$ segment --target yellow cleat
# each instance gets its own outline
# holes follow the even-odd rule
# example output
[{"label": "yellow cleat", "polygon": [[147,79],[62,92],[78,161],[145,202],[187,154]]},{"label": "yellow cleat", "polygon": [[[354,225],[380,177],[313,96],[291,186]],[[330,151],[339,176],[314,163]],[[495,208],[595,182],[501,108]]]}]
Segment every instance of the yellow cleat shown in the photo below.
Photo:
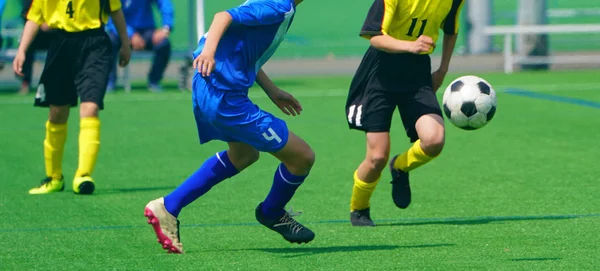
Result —
[{"label": "yellow cleat", "polygon": [[84,194],[88,195],[93,193],[95,188],[94,180],[89,176],[78,176],[80,177],[75,177],[73,181],[73,191],[78,194]]},{"label": "yellow cleat", "polygon": [[64,183],[62,179],[54,179],[50,177],[46,177],[38,187],[35,187],[29,190],[29,194],[46,194],[55,192],[59,192],[64,190]]}]

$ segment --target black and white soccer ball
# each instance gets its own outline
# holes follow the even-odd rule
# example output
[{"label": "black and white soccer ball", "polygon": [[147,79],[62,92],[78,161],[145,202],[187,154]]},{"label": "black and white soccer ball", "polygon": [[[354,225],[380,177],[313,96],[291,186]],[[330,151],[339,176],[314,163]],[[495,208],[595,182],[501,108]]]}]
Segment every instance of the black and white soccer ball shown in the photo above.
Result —
[{"label": "black and white soccer ball", "polygon": [[443,98],[443,109],[444,113],[451,123],[460,128],[466,130],[474,130],[482,128],[492,120],[496,112],[497,104],[496,94],[493,88],[488,82],[481,78],[472,75],[463,76],[453,81],[445,90]]}]

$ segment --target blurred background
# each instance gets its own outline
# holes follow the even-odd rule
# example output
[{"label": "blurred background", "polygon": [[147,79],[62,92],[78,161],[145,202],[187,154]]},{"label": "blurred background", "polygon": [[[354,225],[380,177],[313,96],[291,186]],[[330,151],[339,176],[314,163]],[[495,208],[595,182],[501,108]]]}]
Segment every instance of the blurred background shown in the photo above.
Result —
[{"label": "blurred background", "polygon": [[[307,0],[300,7],[294,23],[285,41],[265,69],[276,75],[352,74],[368,45],[367,41],[357,36],[372,0],[344,1],[342,6],[339,1],[315,1]],[[486,26],[507,26],[514,27],[531,24],[563,25],[568,23],[571,28],[587,29],[591,24],[600,22],[600,2],[592,0],[472,0],[465,3],[460,19],[461,27],[453,68],[455,72],[482,71],[500,71],[509,69],[504,65],[505,34],[499,33],[492,35],[486,34]],[[510,42],[517,56],[540,56],[563,57],[562,59],[545,58],[532,62],[537,65],[516,65],[515,69],[555,69],[596,67],[600,60],[594,53],[600,54],[600,30],[573,34],[569,28],[555,32],[530,35],[516,35]],[[199,0],[172,1],[175,15],[174,24],[170,38],[172,46],[172,57],[165,74],[165,85],[184,89],[189,86],[189,52],[195,48],[198,37],[197,33],[203,31],[203,24],[198,30],[195,23],[198,19],[208,27],[214,13],[240,4],[242,0],[203,1]],[[10,0],[6,2],[1,22],[3,41],[0,59],[9,65],[18,45],[23,22],[20,13],[23,7],[21,0]],[[124,70],[119,71],[118,88],[127,85],[127,81],[136,82],[143,81],[150,66],[152,54],[135,52],[130,75]],[[20,83],[8,65],[0,74],[2,92],[17,92]],[[36,54],[36,63],[31,84],[33,89],[39,77],[45,53],[41,51]],[[156,7],[154,16],[159,29],[161,20],[160,11]],[[438,49],[434,55],[438,55],[442,51]],[[124,75],[129,78],[122,81]]]}]

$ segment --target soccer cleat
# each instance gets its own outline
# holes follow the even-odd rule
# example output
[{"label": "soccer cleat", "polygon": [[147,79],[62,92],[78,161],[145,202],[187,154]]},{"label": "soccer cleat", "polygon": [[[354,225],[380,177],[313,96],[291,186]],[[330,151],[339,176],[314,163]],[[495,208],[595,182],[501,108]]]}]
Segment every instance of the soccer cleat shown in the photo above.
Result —
[{"label": "soccer cleat", "polygon": [[274,219],[270,219],[264,216],[262,209],[262,203],[258,205],[255,211],[256,218],[259,223],[276,232],[283,236],[283,238],[291,243],[307,243],[313,240],[315,236],[314,232],[304,226],[295,220],[293,217],[298,215],[302,213],[295,213],[290,210],[289,212],[285,212],[280,218]]},{"label": "soccer cleat", "polygon": [[411,190],[409,180],[409,173],[395,168],[393,167],[394,163],[398,156],[395,156],[392,160],[389,165],[392,178],[391,185],[392,183],[392,197],[395,204],[398,208],[404,209],[408,207],[411,202]]},{"label": "soccer cleat", "polygon": [[50,177],[45,177],[47,178],[43,179],[40,185],[29,190],[29,194],[46,194],[55,192],[59,192],[64,190],[64,183],[63,178],[59,179],[54,179]]},{"label": "soccer cleat", "polygon": [[350,221],[353,227],[354,226],[371,226],[371,227],[375,226],[375,224],[372,220],[370,216],[370,208],[366,208],[366,209],[359,210],[355,210],[350,213]]},{"label": "soccer cleat", "polygon": [[179,230],[179,220],[173,216],[165,209],[164,202],[164,198],[159,198],[148,203],[145,208],[144,214],[148,219],[148,224],[151,224],[158,238],[158,241],[168,253],[172,253],[179,254],[183,253],[183,247],[180,241]]},{"label": "soccer cleat", "polygon": [[73,183],[73,190],[76,194],[80,194],[87,195],[91,194],[94,192],[95,188],[94,180],[90,177],[92,176],[84,175],[86,176],[79,176],[74,178]]}]

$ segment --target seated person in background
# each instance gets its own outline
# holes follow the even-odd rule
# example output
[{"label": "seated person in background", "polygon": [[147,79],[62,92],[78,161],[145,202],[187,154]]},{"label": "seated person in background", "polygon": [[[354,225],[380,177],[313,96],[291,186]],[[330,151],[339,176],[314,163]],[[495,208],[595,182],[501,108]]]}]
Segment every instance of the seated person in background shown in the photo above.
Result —
[{"label": "seated person in background", "polygon": [[[21,88],[19,94],[23,95],[27,95],[31,88],[33,70],[33,66],[35,61],[35,55],[36,51],[43,50],[48,50],[51,40],[54,38],[55,34],[54,30],[50,29],[46,23],[40,26],[40,30],[32,42],[26,53],[26,57],[25,61],[23,65],[23,76],[17,76],[22,80]],[[22,0],[22,9],[21,16],[25,23],[27,20],[27,14],[31,6],[32,0]]]},{"label": "seated person in background", "polygon": [[[123,10],[126,20],[128,33],[133,49],[137,51],[142,50],[154,51],[154,57],[152,61],[152,65],[148,75],[148,87],[151,92],[160,92],[162,89],[160,84],[169,61],[171,54],[171,45],[168,39],[173,26],[174,14],[174,10],[171,0],[124,0],[123,3]],[[120,42],[112,20],[108,20],[107,31],[112,42],[113,46],[113,53],[117,53],[120,46]],[[107,92],[113,91],[115,87],[117,74],[116,71],[116,56],[112,66]],[[152,2],[156,3],[161,15],[161,20],[162,26],[157,29],[153,15],[152,6]]]}]

